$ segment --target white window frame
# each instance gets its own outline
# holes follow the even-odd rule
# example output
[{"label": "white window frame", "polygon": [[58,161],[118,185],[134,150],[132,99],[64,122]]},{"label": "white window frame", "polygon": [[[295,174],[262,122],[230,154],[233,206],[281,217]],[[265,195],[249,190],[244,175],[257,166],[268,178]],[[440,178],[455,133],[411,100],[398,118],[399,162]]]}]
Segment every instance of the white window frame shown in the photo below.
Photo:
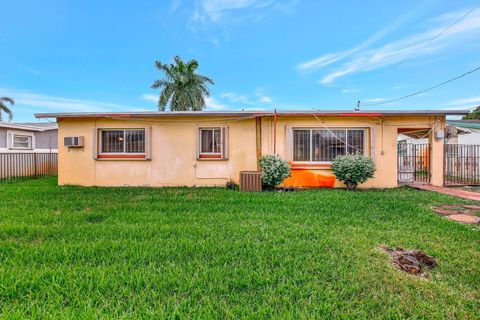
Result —
[{"label": "white window frame", "polygon": [[[8,140],[7,145],[8,149],[17,150],[34,150],[35,148],[35,136],[33,132],[29,132],[19,131],[8,130],[7,133],[7,138]],[[15,136],[29,137],[29,146],[27,147],[15,147],[14,144]]]},{"label": "white window frame", "polygon": [[[132,155],[130,156],[139,155],[146,155],[147,147],[147,129],[145,128],[99,128],[98,131],[98,155]],[[103,152],[103,140],[102,133],[108,131],[123,131],[124,135],[123,152]],[[137,153],[126,152],[126,141],[125,137],[126,137],[125,131],[133,131],[135,130],[140,131],[144,131],[144,152],[135,152]]]},{"label": "white window frame", "polygon": [[[313,146],[312,131],[319,130],[330,131],[324,127],[292,127],[291,129],[290,144],[291,156],[292,163],[297,164],[325,164],[327,165],[332,163],[332,161],[294,161],[294,130],[310,130],[310,154],[309,158],[312,159],[313,151]],[[330,130],[346,130],[346,139],[345,143],[347,144],[348,141],[348,131],[351,130],[359,130],[363,131],[363,154],[366,155],[368,154],[367,147],[367,128],[361,127],[360,128],[354,127],[331,127]],[[348,149],[348,147],[346,144],[346,148]]]},{"label": "white window frame", "polygon": [[[199,128],[199,149],[200,147],[199,154],[202,155],[215,155],[222,156],[223,152],[223,146],[224,140],[221,127],[203,127]],[[203,144],[202,143],[202,131],[211,131],[212,133],[212,144],[215,145],[215,136],[214,131],[216,130],[220,131],[220,152],[203,152],[201,149]]]},{"label": "white window frame", "polygon": [[[201,126],[197,128],[197,160],[228,160],[228,140],[229,142],[228,133],[228,126]],[[202,144],[202,130],[220,130],[220,152],[202,152],[201,148]],[[213,133],[212,141],[213,143],[215,136]]]}]

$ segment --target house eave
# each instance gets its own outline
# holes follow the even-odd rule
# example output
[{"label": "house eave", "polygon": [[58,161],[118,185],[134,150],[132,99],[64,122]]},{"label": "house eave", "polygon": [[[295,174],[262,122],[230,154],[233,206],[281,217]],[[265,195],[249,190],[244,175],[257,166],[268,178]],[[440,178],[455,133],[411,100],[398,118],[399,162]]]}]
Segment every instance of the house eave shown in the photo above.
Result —
[{"label": "house eave", "polygon": [[0,122],[0,128],[5,128],[10,129],[27,131],[40,132],[57,129],[56,128],[46,127],[47,128],[33,126],[31,125],[25,125],[21,124],[11,123]]},{"label": "house eave", "polygon": [[468,114],[470,110],[373,110],[359,111],[337,110],[283,110],[255,111],[182,111],[160,112],[76,112],[54,113],[39,113],[35,114],[35,118],[103,118],[108,117],[112,118],[159,117],[238,117],[274,116],[275,112],[278,116],[333,116],[356,117],[368,116],[372,117],[391,116],[411,116],[415,115],[422,116],[437,116],[464,115]]}]

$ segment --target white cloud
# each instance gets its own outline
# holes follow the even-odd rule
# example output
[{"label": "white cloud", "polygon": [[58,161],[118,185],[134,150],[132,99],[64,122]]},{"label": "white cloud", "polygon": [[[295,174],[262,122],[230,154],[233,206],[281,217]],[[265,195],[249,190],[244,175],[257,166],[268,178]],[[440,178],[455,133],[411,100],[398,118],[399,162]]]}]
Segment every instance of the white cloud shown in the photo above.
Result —
[{"label": "white cloud", "polygon": [[27,65],[22,65],[22,68],[26,69],[25,70],[30,72],[34,74],[40,75],[43,73],[37,69]]},{"label": "white cloud", "polygon": [[389,100],[386,98],[374,98],[370,99],[366,99],[361,102],[368,103],[376,103],[385,101]]},{"label": "white cloud", "polygon": [[[296,0],[197,0],[193,11],[191,20],[196,23],[205,24],[209,22],[218,23],[224,21],[240,21],[247,18],[258,20],[263,18],[265,9],[272,9],[285,12],[290,12],[291,7],[295,6],[298,1]],[[233,13],[243,12],[242,16],[238,15],[234,16]]]},{"label": "white cloud", "polygon": [[273,103],[273,99],[265,93],[265,89],[261,87],[258,87],[255,91],[255,96],[257,97],[258,101],[258,103],[263,104],[271,104]]},{"label": "white cloud", "polygon": [[263,104],[272,104],[273,102],[272,98],[271,98],[267,96],[262,96],[259,98],[259,102]]},{"label": "white cloud", "polygon": [[[206,109],[209,110],[213,110],[213,111],[229,109],[229,106],[219,102],[218,100],[212,97],[207,97],[205,98],[206,104]],[[158,103],[158,95],[152,94],[144,94],[139,97],[143,100],[151,102]]]},{"label": "white cloud", "polygon": [[469,45],[479,45],[477,40],[480,35],[480,9],[474,12],[451,28],[440,37],[431,42],[433,38],[437,36],[456,20],[466,13],[464,9],[460,12],[448,13],[431,20],[428,29],[422,32],[414,34],[372,49],[368,49],[372,44],[397,28],[401,23],[399,22],[381,31],[354,48],[337,53],[329,53],[316,59],[299,64],[296,70],[303,71],[317,70],[321,68],[341,61],[346,60],[323,77],[319,82],[324,85],[332,83],[339,78],[357,73],[370,71],[387,66],[397,64],[409,59],[425,57],[450,51],[454,52]]},{"label": "white cloud", "polygon": [[228,106],[217,101],[215,98],[211,97],[208,97],[204,100],[206,100],[206,109],[209,110],[216,111],[229,109],[229,107]]},{"label": "white cloud", "polygon": [[472,110],[479,106],[480,106],[480,96],[474,96],[476,97],[472,97],[466,98],[453,100],[446,103],[444,108],[442,109],[453,110]]},{"label": "white cloud", "polygon": [[300,72],[311,72],[322,68],[340,60],[343,58],[348,56],[348,52],[339,52],[341,53],[337,53],[327,54],[311,60],[301,63],[296,66],[296,69]]},{"label": "white cloud", "polygon": [[8,96],[14,99],[16,103],[15,103],[14,108],[21,107],[28,107],[34,111],[32,112],[49,112],[53,111],[70,112],[95,112],[128,110],[132,110],[133,108],[127,106],[111,103],[96,101],[70,98],[60,97],[34,93],[28,91],[15,89],[3,88],[0,87],[0,91],[3,96]]},{"label": "white cloud", "polygon": [[411,17],[412,13],[397,18],[393,23],[372,35],[360,44],[350,49],[334,53],[329,53],[308,61],[300,63],[296,67],[297,71],[304,73],[309,72],[315,71],[339,61],[349,57],[358,52],[368,47],[398,29]]},{"label": "white cloud", "polygon": [[231,103],[254,104],[255,104],[253,101],[252,102],[248,96],[249,95],[234,93],[236,92],[228,92],[221,94],[220,97],[226,99]]},{"label": "white cloud", "polygon": [[454,100],[449,103],[451,105],[464,105],[469,104],[478,106],[479,104],[480,106],[480,96],[477,96],[473,97]]},{"label": "white cloud", "polygon": [[212,21],[217,21],[221,20],[228,11],[246,8],[259,5],[264,3],[264,1],[250,0],[203,0],[202,4],[202,8],[208,19]]},{"label": "white cloud", "polygon": [[253,94],[241,94],[233,92],[227,92],[220,95],[220,97],[229,101],[229,103],[246,105],[255,106],[269,104],[273,104],[273,99],[265,93],[265,91],[262,87],[258,87]]},{"label": "white cloud", "polygon": [[158,102],[159,96],[154,94],[142,94],[140,98],[143,100],[156,103]]}]

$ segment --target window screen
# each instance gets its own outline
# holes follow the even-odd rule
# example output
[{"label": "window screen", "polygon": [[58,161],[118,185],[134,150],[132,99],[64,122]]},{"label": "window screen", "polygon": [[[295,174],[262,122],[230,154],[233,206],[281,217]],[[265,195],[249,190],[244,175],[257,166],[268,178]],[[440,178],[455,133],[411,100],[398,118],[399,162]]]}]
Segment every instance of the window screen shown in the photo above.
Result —
[{"label": "window screen", "polygon": [[320,129],[293,129],[293,160],[301,162],[329,162],[334,160],[337,156],[341,155],[357,153],[364,153],[364,129],[334,129],[330,130]]},{"label": "window screen", "polygon": [[221,128],[214,128],[210,129],[200,129],[200,154],[220,154],[222,151],[222,137]]},{"label": "window screen", "polygon": [[119,129],[117,130],[101,130],[101,153],[145,153],[145,129]]},{"label": "window screen", "polygon": [[30,136],[24,135],[20,135],[14,134],[13,137],[13,148],[27,149],[31,149],[32,145],[32,137]]}]

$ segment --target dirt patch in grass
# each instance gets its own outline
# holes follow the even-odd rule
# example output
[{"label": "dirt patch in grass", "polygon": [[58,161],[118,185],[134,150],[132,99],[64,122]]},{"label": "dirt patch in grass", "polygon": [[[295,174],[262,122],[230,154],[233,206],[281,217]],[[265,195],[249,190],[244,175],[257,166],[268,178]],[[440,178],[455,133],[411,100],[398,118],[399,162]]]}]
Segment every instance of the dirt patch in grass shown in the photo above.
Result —
[{"label": "dirt patch in grass", "polygon": [[421,276],[425,276],[425,271],[433,268],[437,266],[437,262],[435,258],[419,250],[406,250],[402,248],[397,248],[383,247],[382,249],[386,252],[391,256],[393,260],[393,264],[403,271],[410,274]]}]

